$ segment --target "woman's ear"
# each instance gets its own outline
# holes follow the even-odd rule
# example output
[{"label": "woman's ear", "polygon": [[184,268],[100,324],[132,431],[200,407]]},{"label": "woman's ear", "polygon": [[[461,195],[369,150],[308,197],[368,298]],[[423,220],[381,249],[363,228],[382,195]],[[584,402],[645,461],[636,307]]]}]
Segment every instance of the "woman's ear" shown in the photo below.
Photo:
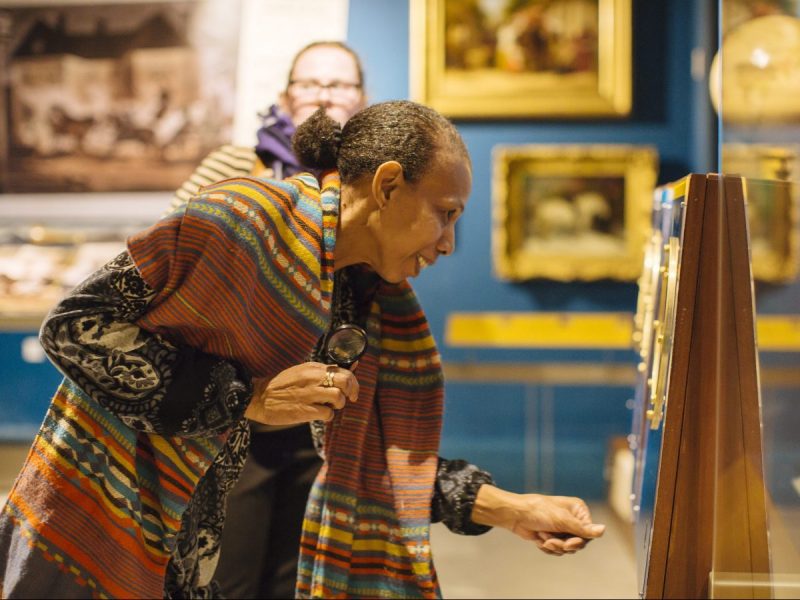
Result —
[{"label": "woman's ear", "polygon": [[396,161],[388,161],[381,164],[376,170],[373,176],[372,185],[372,193],[380,209],[384,208],[389,200],[392,193],[400,186],[404,184],[403,167]]}]

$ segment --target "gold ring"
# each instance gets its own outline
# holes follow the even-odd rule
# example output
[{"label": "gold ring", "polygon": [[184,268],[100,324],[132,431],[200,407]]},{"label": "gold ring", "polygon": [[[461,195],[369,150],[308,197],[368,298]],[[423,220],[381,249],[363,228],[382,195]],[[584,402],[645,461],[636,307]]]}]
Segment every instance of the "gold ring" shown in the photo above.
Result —
[{"label": "gold ring", "polygon": [[336,365],[328,365],[326,371],[325,376],[321,384],[322,387],[334,387],[334,376],[336,372]]}]

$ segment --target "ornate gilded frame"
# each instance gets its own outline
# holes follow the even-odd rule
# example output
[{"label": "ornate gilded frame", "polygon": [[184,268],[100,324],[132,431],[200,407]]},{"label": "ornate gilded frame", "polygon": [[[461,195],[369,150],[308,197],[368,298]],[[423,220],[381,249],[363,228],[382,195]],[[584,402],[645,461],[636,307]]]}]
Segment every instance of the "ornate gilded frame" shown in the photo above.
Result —
[{"label": "ornate gilded frame", "polygon": [[525,145],[521,146],[498,146],[493,149],[492,240],[494,272],[498,278],[516,281],[544,278],[561,281],[610,279],[633,281],[640,275],[650,225],[652,202],[657,176],[658,155],[654,147],[626,145]]},{"label": "ornate gilded frame", "polygon": [[752,270],[754,279],[774,283],[788,282],[796,278],[800,269],[800,218],[798,203],[800,199],[800,147],[763,144],[723,143],[721,169],[724,173],[744,176],[751,247]]},{"label": "ornate gilded frame", "polygon": [[[464,118],[507,117],[577,118],[584,117],[620,117],[630,114],[632,99],[632,52],[631,48],[632,0],[586,0],[598,4],[597,45],[591,49],[597,61],[596,67],[586,72],[563,72],[555,69],[515,72],[494,66],[490,67],[454,69],[446,66],[445,44],[446,36],[446,9],[459,11],[464,0],[410,0],[411,97],[433,107],[449,117]],[[530,1],[527,6],[532,7],[537,3]]]}]

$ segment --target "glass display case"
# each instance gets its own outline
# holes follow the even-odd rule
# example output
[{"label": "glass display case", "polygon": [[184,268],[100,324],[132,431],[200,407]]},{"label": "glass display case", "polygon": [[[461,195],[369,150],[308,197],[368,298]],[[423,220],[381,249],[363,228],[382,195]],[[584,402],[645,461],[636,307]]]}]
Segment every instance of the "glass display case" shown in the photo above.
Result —
[{"label": "glass display case", "polygon": [[52,305],[84,278],[122,250],[129,235],[150,225],[169,205],[170,193],[158,194],[12,195],[0,195],[0,330],[25,326],[37,326]]},{"label": "glass display case", "polygon": [[60,373],[49,363],[38,341],[38,331],[43,318],[65,293],[124,249],[126,237],[156,221],[169,205],[171,193],[133,194],[94,194],[0,195],[0,411],[3,415],[0,425],[0,442],[28,442],[35,434],[51,396],[61,378]]},{"label": "glass display case", "polygon": [[674,307],[677,290],[677,270],[683,222],[683,210],[688,183],[687,178],[673,184],[659,187],[654,193],[650,241],[646,249],[642,273],[639,280],[639,292],[634,320],[634,342],[640,358],[637,368],[637,382],[634,403],[633,428],[629,441],[634,458],[634,476],[631,496],[636,549],[639,556],[637,571],[639,589],[644,590],[649,562],[649,554],[663,431],[662,423],[666,406],[666,391],[674,330]]},{"label": "glass display case", "polygon": [[[629,440],[636,461],[632,493],[640,593],[645,598],[709,597],[792,598],[800,597],[800,449],[796,433],[800,425],[800,344],[797,340],[800,257],[798,210],[800,199],[800,105],[795,101],[800,84],[797,44],[800,39],[800,3],[796,0],[720,0],[717,5],[719,50],[710,65],[710,100],[716,112],[717,173],[704,176],[718,191],[695,193],[682,181],[657,191],[653,214],[653,231],[640,281],[634,341],[640,357],[634,425]],[[670,244],[664,230],[677,224],[664,210],[681,206],[683,224],[678,244]],[[702,242],[695,272],[686,273],[688,241],[709,237],[714,243]],[[707,204],[702,234],[687,232],[694,203]],[[690,287],[694,301],[685,302]],[[675,256],[674,288],[670,290]]]},{"label": "glass display case", "polygon": [[[796,441],[800,422],[800,348],[789,342],[797,316],[800,294],[798,243],[798,206],[800,202],[800,104],[796,101],[800,83],[800,53],[800,3],[796,0],[768,0],[761,2],[722,0],[719,4],[719,51],[712,69],[711,96],[718,113],[720,172],[739,173],[748,179],[747,194],[753,269],[755,308],[758,321],[773,321],[778,343],[768,343],[767,331],[759,328],[758,351],[761,425],[771,571],[762,583],[772,598],[800,597],[800,444]],[[741,574],[721,572],[713,574],[719,593],[730,593],[741,585]]]},{"label": "glass display case", "polygon": [[737,573],[735,597],[762,597],[762,579],[770,574],[760,410],[759,364],[757,355],[753,287],[743,180],[739,176],[693,174],[657,192],[660,204],[654,212],[654,240],[649,281],[646,274],[641,281],[638,326],[642,360],[637,413],[632,443],[636,448],[634,494],[641,594],[648,598],[727,597],[733,585],[720,584],[720,578]]}]

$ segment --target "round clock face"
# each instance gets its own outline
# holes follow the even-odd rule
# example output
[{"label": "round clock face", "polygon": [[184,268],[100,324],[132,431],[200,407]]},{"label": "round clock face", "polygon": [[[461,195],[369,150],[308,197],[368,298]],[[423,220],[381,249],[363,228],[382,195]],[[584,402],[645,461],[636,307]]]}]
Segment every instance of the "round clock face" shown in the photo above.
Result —
[{"label": "round clock face", "polygon": [[800,94],[800,19],[792,16],[782,15],[771,15],[744,22],[726,34],[722,42],[721,51],[713,58],[709,79],[709,83],[712,105],[725,121],[737,122],[785,122],[800,121],[800,103],[796,100]]}]

